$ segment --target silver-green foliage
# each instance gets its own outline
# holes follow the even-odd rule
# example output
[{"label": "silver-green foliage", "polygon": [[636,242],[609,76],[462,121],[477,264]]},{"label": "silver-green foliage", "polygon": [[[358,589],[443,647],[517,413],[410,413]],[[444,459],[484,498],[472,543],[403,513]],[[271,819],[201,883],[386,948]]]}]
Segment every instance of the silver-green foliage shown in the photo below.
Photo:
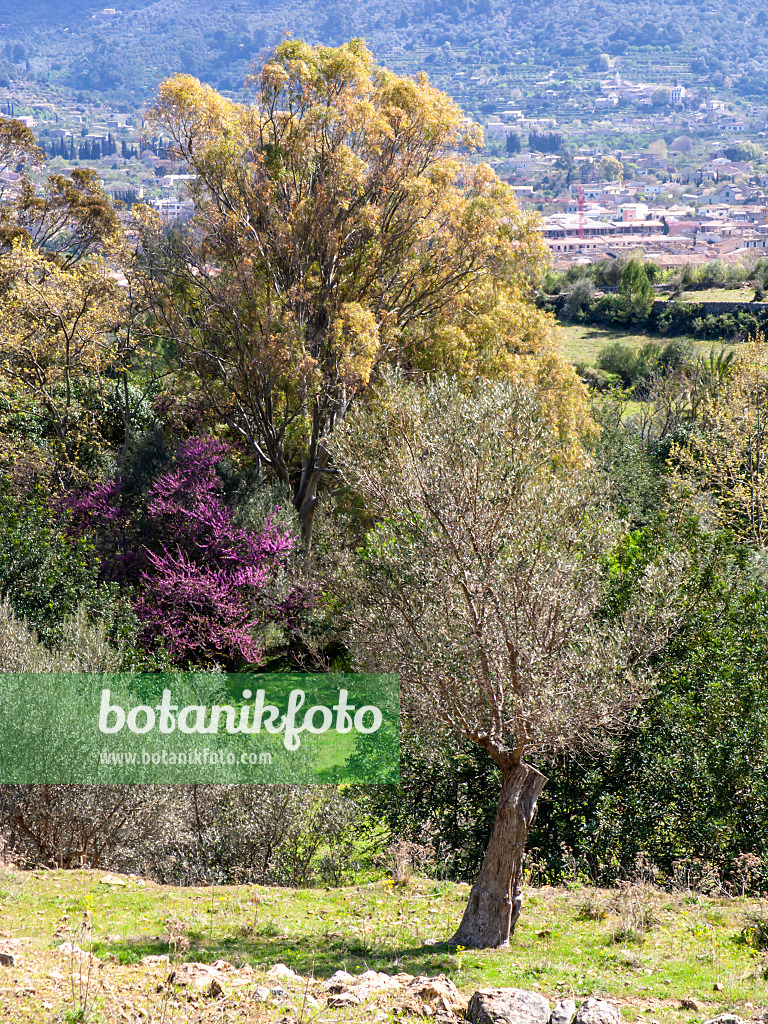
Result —
[{"label": "silver-green foliage", "polygon": [[359,494],[375,520],[362,549],[337,568],[334,585],[345,603],[351,648],[360,667],[401,673],[405,703],[416,720],[437,722],[484,747],[504,769],[527,753],[595,744],[617,728],[646,693],[647,679],[641,664],[659,646],[676,620],[674,565],[654,563],[641,574],[630,600],[609,611],[607,596],[612,584],[607,556],[627,526],[612,513],[599,474],[587,464],[571,464],[543,417],[535,394],[519,386],[478,382],[468,390],[443,377],[421,387],[391,377],[368,408],[353,413],[333,441],[334,456],[350,486]]}]

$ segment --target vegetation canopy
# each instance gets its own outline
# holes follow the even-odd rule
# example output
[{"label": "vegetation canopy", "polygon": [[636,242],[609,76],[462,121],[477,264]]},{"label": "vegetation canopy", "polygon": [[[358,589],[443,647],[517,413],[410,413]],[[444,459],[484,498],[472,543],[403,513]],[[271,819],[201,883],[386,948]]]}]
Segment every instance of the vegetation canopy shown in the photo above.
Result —
[{"label": "vegetation canopy", "polygon": [[281,45],[252,80],[253,104],[234,104],[187,74],[163,82],[149,121],[171,137],[197,177],[194,189],[198,214],[192,231],[172,245],[157,245],[155,255],[164,286],[157,298],[157,319],[178,342],[219,414],[249,446],[258,462],[292,490],[306,540],[310,537],[321,476],[331,470],[327,438],[383,364],[400,364],[414,372],[444,370],[465,378],[483,375],[546,383],[548,414],[564,435],[574,439],[586,422],[583,395],[574,374],[558,355],[551,318],[534,307],[531,294],[546,257],[534,214],[522,212],[509,188],[485,164],[472,165],[459,154],[477,145],[481,135],[448,97],[431,86],[424,75],[404,79],[377,65],[363,42],[354,40],[336,49],[290,41]]}]

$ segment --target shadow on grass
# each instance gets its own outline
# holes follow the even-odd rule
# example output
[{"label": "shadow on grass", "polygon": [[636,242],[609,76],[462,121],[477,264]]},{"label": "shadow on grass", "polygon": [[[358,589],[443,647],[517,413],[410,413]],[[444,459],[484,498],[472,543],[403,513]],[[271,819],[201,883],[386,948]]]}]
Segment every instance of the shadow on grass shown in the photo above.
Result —
[{"label": "shadow on grass", "polygon": [[[327,978],[338,970],[354,971],[371,969],[388,973],[406,972],[414,975],[443,973],[452,974],[457,968],[454,946],[447,942],[412,945],[366,945],[354,940],[347,941],[334,935],[327,939],[305,936],[268,938],[256,935],[248,937],[233,936],[213,941],[197,936],[191,941],[190,948],[174,959],[210,963],[220,958],[239,966],[248,963],[255,968],[268,968],[277,963],[284,963],[303,975],[311,974],[319,978]],[[164,940],[128,939],[94,943],[93,952],[98,958],[113,954],[121,964],[136,964],[144,957],[169,954],[168,942]]]}]

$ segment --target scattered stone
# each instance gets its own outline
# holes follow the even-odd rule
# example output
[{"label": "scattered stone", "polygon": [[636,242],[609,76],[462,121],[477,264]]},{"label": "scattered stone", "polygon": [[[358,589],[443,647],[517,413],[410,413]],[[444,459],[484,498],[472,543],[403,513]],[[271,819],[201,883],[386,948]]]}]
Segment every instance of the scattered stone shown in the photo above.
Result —
[{"label": "scattered stone", "polygon": [[717,1016],[711,1020],[706,1023],[708,1024],[745,1024],[744,1020],[736,1014],[727,1012]]},{"label": "scattered stone", "polygon": [[212,969],[216,970],[223,973],[233,972],[235,969],[232,964],[222,959],[217,959],[212,965]]},{"label": "scattered stone", "polygon": [[276,985],[269,990],[269,994],[270,998],[277,1000],[282,999],[288,996],[288,991],[284,987],[280,985]]},{"label": "scattered stone", "polygon": [[255,1002],[265,1002],[268,1000],[270,993],[269,989],[263,986],[257,986],[255,990],[254,997]]},{"label": "scattered stone", "polygon": [[331,993],[338,993],[342,991],[355,983],[355,978],[350,974],[343,970],[338,970],[329,978],[322,983],[322,989]]},{"label": "scattered stone", "polygon": [[220,972],[209,965],[192,962],[186,962],[179,965],[168,975],[168,983],[199,991],[203,995],[214,997],[225,994],[224,980]]},{"label": "scattered stone", "polygon": [[551,1007],[547,999],[539,993],[516,988],[480,989],[471,998],[467,1011],[467,1018],[475,1024],[550,1024]]},{"label": "scattered stone", "polygon": [[105,885],[126,886],[127,884],[126,880],[109,874],[100,879],[100,883]]},{"label": "scattered stone", "polygon": [[69,941],[65,941],[58,947],[60,952],[67,954],[81,954],[85,952],[76,944]]},{"label": "scattered stone", "polygon": [[613,1004],[601,999],[590,997],[580,1006],[574,1019],[574,1024],[621,1024],[622,1019],[619,1008]]},{"label": "scattered stone", "polygon": [[576,1011],[576,1006],[574,1000],[570,999],[565,999],[558,1002],[555,1006],[550,1017],[550,1024],[571,1024]]},{"label": "scattered stone", "polygon": [[267,971],[267,977],[271,980],[295,980],[299,978],[299,975],[294,971],[282,963],[277,963]]},{"label": "scattered stone", "polygon": [[66,941],[57,948],[61,953],[72,956],[87,957],[94,962],[99,963],[99,958],[95,957],[92,951],[88,950],[84,950],[77,944],[70,941]]},{"label": "scattered stone", "polygon": [[466,1006],[466,1001],[451,980],[441,975],[433,978],[421,976],[413,979],[404,989],[403,1010],[429,1016],[437,1014],[452,1016],[459,1011],[463,1011]]},{"label": "scattered stone", "polygon": [[161,964],[165,965],[169,964],[169,955],[165,954],[160,955],[147,955],[140,960],[140,965],[150,965]]},{"label": "scattered stone", "polygon": [[0,966],[8,967],[12,967],[16,966],[16,961],[15,954],[9,950],[0,950]]},{"label": "scattered stone", "polygon": [[713,986],[713,991],[720,992],[724,991],[724,987],[722,983],[720,982],[716,982]]},{"label": "scattered stone", "polygon": [[375,993],[388,992],[399,992],[402,986],[400,982],[385,973],[368,970],[347,985],[361,1001],[365,1001]]},{"label": "scattered stone", "polygon": [[680,1002],[681,1009],[689,1010],[695,1012],[701,1012],[702,1008],[700,1004],[695,1000],[691,998],[683,998]]},{"label": "scattered stone", "polygon": [[327,1005],[330,1008],[344,1008],[359,1005],[361,1001],[352,991],[343,991],[330,995]]}]

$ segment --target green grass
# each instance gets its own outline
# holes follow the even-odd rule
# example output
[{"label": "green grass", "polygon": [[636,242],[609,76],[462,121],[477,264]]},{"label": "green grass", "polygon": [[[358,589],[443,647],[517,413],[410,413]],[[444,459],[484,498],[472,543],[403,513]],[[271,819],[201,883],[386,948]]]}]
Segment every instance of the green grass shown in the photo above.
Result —
[{"label": "green grass", "polygon": [[712,288],[704,290],[685,291],[682,296],[683,301],[698,302],[749,302],[754,299],[755,293],[754,288],[746,287],[742,289],[738,288],[733,289],[719,288]]},{"label": "green grass", "polygon": [[257,972],[281,961],[302,974],[326,977],[341,967],[353,974],[370,968],[391,973],[446,974],[467,994],[484,985],[534,987],[549,997],[600,995],[620,1001],[626,1019],[642,1019],[645,1012],[661,1023],[700,1020],[678,1006],[681,998],[693,997],[705,1004],[709,1018],[726,1008],[742,1010],[768,1002],[767,955],[751,948],[740,937],[749,913],[758,910],[754,901],[717,899],[638,888],[628,891],[555,888],[528,889],[523,913],[509,950],[481,951],[455,949],[447,942],[461,917],[470,887],[417,878],[404,888],[385,880],[348,888],[294,890],[261,886],[178,888],[130,879],[125,887],[100,884],[101,871],[15,873],[0,878],[0,918],[5,936],[30,940],[27,962],[35,948],[43,958],[87,912],[92,913],[94,953],[110,962],[113,989],[120,992],[121,978],[134,978],[147,968],[123,968],[149,954],[175,953],[169,935],[182,936],[183,959],[211,962],[222,956],[236,966],[249,963]]},{"label": "green grass", "polygon": [[713,347],[718,351],[722,346],[727,352],[736,346],[714,342],[707,340],[703,341],[679,336],[674,339],[611,327],[607,328],[589,325],[567,324],[559,324],[563,337],[563,350],[569,361],[594,366],[600,352],[610,344],[617,341],[633,349],[638,349],[649,342],[664,347],[669,340],[690,341],[697,353],[707,356]]}]

